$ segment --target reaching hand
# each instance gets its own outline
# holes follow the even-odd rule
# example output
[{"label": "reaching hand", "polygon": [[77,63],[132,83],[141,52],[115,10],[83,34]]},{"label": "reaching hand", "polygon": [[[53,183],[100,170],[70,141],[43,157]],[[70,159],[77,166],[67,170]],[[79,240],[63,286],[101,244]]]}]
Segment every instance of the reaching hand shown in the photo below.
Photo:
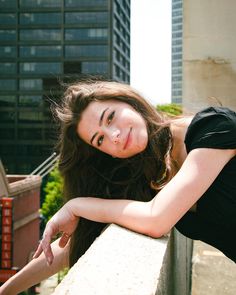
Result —
[{"label": "reaching hand", "polygon": [[72,213],[68,204],[67,202],[48,222],[46,225],[43,235],[43,237],[33,257],[33,258],[37,258],[42,252],[44,252],[48,265],[52,264],[54,258],[51,247],[51,241],[53,237],[59,233],[62,233],[62,235],[59,242],[59,246],[63,248],[64,247],[65,247],[70,238],[71,235],[75,230],[77,226],[79,219],[79,218]]}]

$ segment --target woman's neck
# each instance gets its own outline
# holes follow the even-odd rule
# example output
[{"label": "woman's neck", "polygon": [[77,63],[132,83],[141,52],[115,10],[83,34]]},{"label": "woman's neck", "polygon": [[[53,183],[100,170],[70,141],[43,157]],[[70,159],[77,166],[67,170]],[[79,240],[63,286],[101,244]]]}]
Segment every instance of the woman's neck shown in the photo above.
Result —
[{"label": "woman's neck", "polygon": [[187,156],[187,154],[184,142],[185,137],[187,130],[188,127],[192,120],[192,117],[185,117],[177,119],[176,119],[171,122],[170,128],[173,138],[173,144],[172,155],[173,159],[176,161],[179,169],[181,167],[183,163]]}]

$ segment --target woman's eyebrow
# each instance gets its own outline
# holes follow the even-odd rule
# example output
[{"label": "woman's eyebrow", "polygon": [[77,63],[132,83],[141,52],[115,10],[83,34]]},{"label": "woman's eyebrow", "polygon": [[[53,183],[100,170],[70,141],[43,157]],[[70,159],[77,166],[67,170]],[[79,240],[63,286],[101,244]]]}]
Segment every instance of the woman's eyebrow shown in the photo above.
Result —
[{"label": "woman's eyebrow", "polygon": [[102,113],[100,117],[99,124],[100,127],[102,124],[103,119],[106,112],[109,108],[109,107],[105,109]]},{"label": "woman's eyebrow", "polygon": [[[106,112],[109,108],[108,106],[105,110],[104,109],[100,117],[99,122],[99,126],[103,125],[102,124],[103,119]],[[98,133],[97,131],[92,137],[90,141],[91,144],[91,146],[94,139]]]}]

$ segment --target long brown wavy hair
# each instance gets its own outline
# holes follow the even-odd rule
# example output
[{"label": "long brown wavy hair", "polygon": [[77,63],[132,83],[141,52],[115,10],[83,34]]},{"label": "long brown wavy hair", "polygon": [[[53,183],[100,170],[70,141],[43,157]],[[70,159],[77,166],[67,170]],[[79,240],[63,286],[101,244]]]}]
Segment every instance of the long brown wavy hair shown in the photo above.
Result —
[{"label": "long brown wavy hair", "polygon": [[[171,157],[172,139],[169,122],[165,120],[161,114],[152,106],[135,90],[128,85],[120,83],[107,81],[88,81],[84,82],[79,82],[69,86],[65,92],[61,104],[55,107],[55,113],[60,123],[59,151],[60,155],[59,165],[59,169],[64,179],[64,191],[65,201],[77,197],[82,197],[91,196],[112,199],[116,198],[131,199],[143,201],[149,201],[173,176],[175,172],[174,162]],[[145,121],[147,126],[149,140],[146,149],[141,153],[132,157],[124,159],[114,158],[98,150],[81,140],[76,131],[83,112],[92,101],[106,101],[111,99],[127,103],[133,107],[137,112],[141,114]],[[71,239],[70,254],[70,266],[72,266],[87,249],[107,224],[94,222],[80,217],[79,224]]]}]

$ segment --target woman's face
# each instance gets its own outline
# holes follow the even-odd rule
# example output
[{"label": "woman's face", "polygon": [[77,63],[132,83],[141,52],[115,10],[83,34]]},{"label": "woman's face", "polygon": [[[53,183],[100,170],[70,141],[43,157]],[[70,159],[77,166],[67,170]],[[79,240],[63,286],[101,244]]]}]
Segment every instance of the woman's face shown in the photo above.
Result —
[{"label": "woman's face", "polygon": [[127,158],[135,155],[141,152],[146,148],[148,141],[148,136],[146,124],[142,116],[128,104],[126,103],[114,100],[109,100],[102,102],[91,102],[85,110],[83,111],[81,119],[77,127],[77,132],[81,139],[103,152],[118,158]]}]

